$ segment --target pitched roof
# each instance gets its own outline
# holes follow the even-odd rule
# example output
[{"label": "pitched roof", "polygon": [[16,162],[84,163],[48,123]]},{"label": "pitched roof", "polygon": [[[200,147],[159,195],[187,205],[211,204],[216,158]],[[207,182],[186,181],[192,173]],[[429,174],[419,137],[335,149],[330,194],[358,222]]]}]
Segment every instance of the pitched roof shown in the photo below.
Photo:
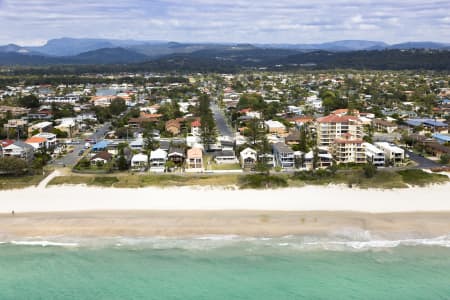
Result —
[{"label": "pitched roof", "polygon": [[110,153],[106,151],[103,151],[98,153],[93,157],[90,159],[93,160],[97,158],[100,158],[108,161],[112,159],[112,154],[110,154]]},{"label": "pitched roof", "polygon": [[29,138],[24,142],[27,143],[42,143],[47,141],[47,139],[43,137],[38,137],[32,136],[34,137]]}]

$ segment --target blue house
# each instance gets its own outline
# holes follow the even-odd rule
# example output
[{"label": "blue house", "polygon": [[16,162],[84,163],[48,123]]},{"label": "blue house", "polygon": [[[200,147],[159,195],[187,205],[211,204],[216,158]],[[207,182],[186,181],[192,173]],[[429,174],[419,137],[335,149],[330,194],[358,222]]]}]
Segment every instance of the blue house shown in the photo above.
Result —
[{"label": "blue house", "polygon": [[112,142],[105,140],[99,142],[92,147],[92,151],[96,152],[105,151],[107,150],[108,145]]},{"label": "blue house", "polygon": [[450,135],[446,134],[442,134],[436,133],[437,134],[433,134],[432,136],[436,141],[437,139],[437,142],[441,144],[450,143]]}]

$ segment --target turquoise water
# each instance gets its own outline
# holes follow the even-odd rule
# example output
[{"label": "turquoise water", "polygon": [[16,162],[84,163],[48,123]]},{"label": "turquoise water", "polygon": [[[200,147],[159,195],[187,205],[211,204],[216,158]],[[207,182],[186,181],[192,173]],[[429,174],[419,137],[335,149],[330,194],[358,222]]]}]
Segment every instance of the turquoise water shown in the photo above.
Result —
[{"label": "turquoise water", "polygon": [[441,246],[419,246],[371,247],[362,249],[346,248],[327,250],[319,248],[303,249],[278,241],[253,242],[249,241],[239,241],[231,243],[219,243],[213,240],[207,241],[202,240],[184,241],[180,244],[174,239],[159,246],[157,242],[77,246],[68,243],[67,247],[5,244],[0,245],[0,299],[450,299],[450,248]]}]

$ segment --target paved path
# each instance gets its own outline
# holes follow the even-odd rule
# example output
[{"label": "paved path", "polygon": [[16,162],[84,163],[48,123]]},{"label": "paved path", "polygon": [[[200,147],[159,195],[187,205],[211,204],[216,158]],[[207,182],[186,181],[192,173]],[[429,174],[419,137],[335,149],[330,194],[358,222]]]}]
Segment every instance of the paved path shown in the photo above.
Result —
[{"label": "paved path", "polygon": [[39,189],[45,189],[49,182],[56,177],[60,176],[61,174],[59,170],[55,170],[40,182],[37,187]]}]

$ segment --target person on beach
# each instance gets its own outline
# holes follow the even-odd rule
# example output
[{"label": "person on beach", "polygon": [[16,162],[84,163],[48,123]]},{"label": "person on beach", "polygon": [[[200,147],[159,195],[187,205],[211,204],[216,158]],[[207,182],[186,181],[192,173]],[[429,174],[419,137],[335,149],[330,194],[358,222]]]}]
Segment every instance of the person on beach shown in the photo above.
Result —
[{"label": "person on beach", "polygon": [[13,209],[11,213],[12,215],[13,217],[15,215],[15,211]]}]

